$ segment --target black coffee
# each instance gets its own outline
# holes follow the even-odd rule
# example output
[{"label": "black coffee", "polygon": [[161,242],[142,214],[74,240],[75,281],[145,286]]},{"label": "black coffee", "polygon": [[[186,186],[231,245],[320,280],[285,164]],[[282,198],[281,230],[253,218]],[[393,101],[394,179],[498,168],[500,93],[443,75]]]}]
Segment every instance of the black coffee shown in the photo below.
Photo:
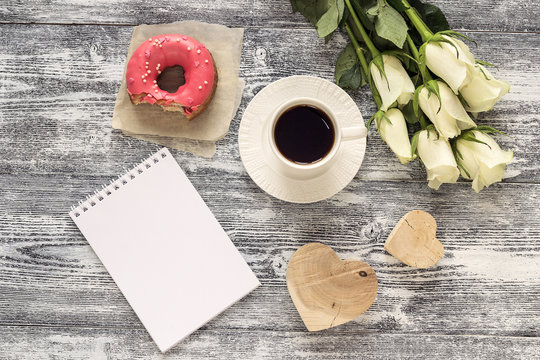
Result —
[{"label": "black coffee", "polygon": [[307,105],[300,105],[288,109],[278,118],[274,130],[274,137],[277,147],[283,156],[295,163],[300,164],[309,164],[314,163],[322,159],[329,153],[333,146],[335,133],[333,125],[328,116],[322,111],[315,107]]}]

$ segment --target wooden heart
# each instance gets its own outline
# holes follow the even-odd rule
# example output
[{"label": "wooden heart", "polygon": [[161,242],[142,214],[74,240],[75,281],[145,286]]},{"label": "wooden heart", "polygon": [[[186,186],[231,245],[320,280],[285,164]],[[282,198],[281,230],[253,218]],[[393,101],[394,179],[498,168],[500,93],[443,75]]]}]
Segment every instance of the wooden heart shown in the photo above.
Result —
[{"label": "wooden heart", "polygon": [[320,243],[309,243],[297,250],[290,260],[287,271],[287,286],[292,299],[308,331],[318,331],[339,325],[352,320],[367,310],[375,300],[378,286],[376,274],[370,266],[363,262],[351,260],[341,261],[332,248]]},{"label": "wooden heart", "polygon": [[384,247],[386,251],[407,265],[418,268],[426,268],[432,266],[440,260],[444,253],[444,248],[442,244],[436,237],[436,221],[429,213],[419,210],[413,210],[401,218],[389,236]]}]

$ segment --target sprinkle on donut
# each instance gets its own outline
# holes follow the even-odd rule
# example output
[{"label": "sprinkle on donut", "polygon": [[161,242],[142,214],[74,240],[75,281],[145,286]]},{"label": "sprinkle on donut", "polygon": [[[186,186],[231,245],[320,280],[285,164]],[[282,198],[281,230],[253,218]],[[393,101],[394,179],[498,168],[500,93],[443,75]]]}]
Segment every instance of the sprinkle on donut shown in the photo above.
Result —
[{"label": "sprinkle on donut", "polygon": [[[199,108],[204,108],[214,93],[217,79],[217,71],[215,70],[212,56],[206,47],[192,38],[184,35],[174,34],[166,34],[150,38],[137,48],[128,62],[126,75],[128,92],[133,104],[139,104],[144,102],[161,105],[164,110],[182,111],[190,119],[198,113]],[[181,66],[184,70],[185,83],[173,94],[157,87],[158,77],[165,69],[177,65]]]}]

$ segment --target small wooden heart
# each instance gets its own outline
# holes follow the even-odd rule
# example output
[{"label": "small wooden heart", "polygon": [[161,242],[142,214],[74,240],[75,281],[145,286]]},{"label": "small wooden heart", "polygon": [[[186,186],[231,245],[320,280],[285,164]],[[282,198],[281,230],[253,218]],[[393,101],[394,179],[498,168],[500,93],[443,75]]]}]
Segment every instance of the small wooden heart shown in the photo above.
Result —
[{"label": "small wooden heart", "polygon": [[407,265],[418,268],[426,268],[432,266],[440,260],[444,253],[444,248],[442,244],[436,237],[436,221],[429,213],[419,210],[413,210],[401,218],[389,236],[384,247],[386,251]]},{"label": "small wooden heart", "polygon": [[339,325],[352,320],[367,310],[375,300],[378,286],[376,274],[370,266],[363,262],[351,260],[341,261],[337,254],[329,247],[320,243],[309,243],[297,250],[290,260],[287,271],[287,286],[292,299],[308,331],[318,331]]}]

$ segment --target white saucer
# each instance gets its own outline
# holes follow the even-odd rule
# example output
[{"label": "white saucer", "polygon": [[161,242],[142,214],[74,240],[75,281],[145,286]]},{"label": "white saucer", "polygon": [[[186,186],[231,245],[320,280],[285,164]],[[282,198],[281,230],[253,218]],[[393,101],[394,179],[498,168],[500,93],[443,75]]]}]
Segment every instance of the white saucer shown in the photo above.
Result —
[{"label": "white saucer", "polygon": [[347,127],[358,126],[364,126],[362,116],[357,106],[348,94],[338,86],[326,80],[320,78],[307,76],[291,76],[271,83],[259,92],[251,101],[244,112],[239,129],[239,148],[242,161],[247,172],[256,184],[270,195],[285,201],[299,203],[309,203],[319,201],[330,197],[342,190],[354,178],[360,167],[364,157],[366,145],[366,137],[341,143],[331,167],[323,174],[315,178],[304,180],[289,178],[270,165],[275,162],[269,157],[276,156],[268,148],[267,120],[278,107],[293,98],[298,97],[313,98],[323,103],[334,113],[341,126]]}]

